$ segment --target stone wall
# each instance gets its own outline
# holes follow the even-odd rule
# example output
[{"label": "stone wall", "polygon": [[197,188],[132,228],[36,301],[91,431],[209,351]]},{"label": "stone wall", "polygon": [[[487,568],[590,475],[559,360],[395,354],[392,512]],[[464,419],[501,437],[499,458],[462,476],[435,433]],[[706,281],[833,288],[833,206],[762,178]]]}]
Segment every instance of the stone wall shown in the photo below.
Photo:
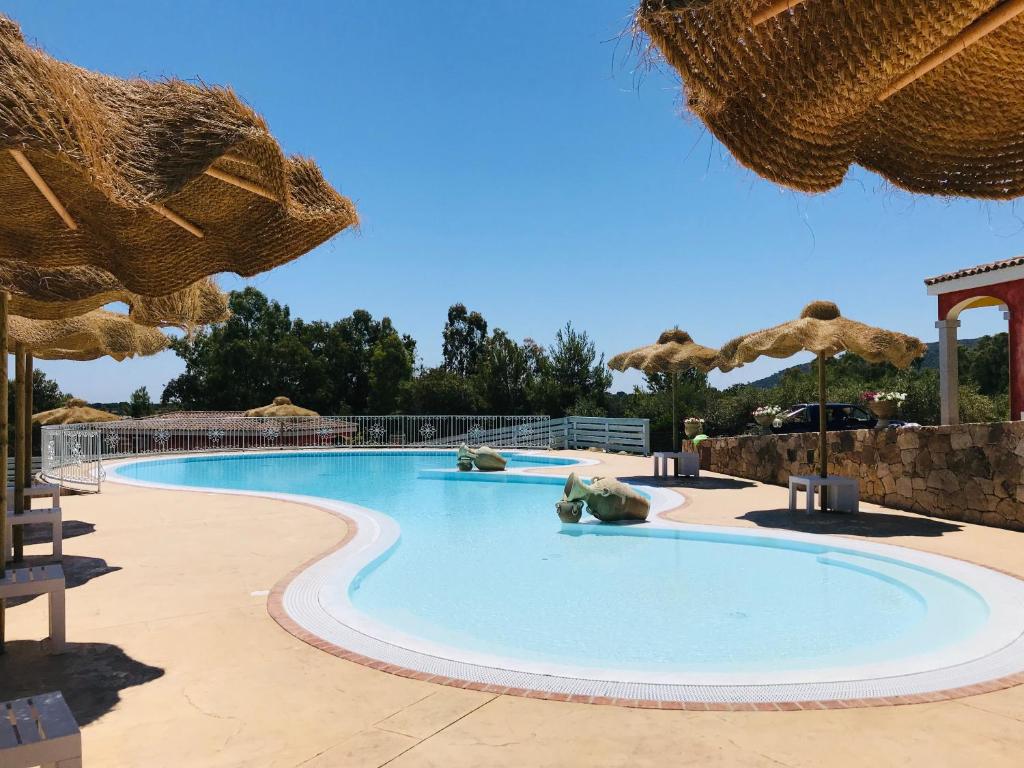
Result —
[{"label": "stone wall", "polygon": [[[1024,421],[953,426],[835,432],[828,435],[829,473],[859,478],[861,500],[949,519],[1024,531]],[[716,472],[765,482],[787,485],[790,474],[815,474],[818,433],[711,438],[701,445],[701,468]]]}]

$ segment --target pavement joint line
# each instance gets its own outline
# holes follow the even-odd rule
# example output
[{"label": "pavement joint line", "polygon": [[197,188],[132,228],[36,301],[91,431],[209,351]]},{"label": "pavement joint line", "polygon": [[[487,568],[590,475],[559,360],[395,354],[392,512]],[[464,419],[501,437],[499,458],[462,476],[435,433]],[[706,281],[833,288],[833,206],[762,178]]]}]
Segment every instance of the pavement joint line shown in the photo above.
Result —
[{"label": "pavement joint line", "polygon": [[445,730],[488,705],[501,696],[498,694],[494,694],[488,699],[472,709],[448,723],[436,731],[425,737],[409,747],[380,764],[377,768],[383,768],[408,752],[420,746],[427,741],[433,738]]}]

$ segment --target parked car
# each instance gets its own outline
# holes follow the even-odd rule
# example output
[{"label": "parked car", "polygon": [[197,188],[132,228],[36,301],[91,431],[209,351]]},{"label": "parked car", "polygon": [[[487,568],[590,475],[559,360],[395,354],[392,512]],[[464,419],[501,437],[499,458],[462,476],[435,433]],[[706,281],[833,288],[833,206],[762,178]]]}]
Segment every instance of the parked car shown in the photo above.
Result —
[{"label": "parked car", "polygon": [[[874,429],[878,423],[876,418],[862,406],[848,403],[826,403],[827,429],[831,431],[863,429]],[[819,403],[800,403],[783,410],[777,417],[771,428],[774,433],[815,432],[819,430]],[[900,426],[903,422],[890,420],[890,426]]]}]

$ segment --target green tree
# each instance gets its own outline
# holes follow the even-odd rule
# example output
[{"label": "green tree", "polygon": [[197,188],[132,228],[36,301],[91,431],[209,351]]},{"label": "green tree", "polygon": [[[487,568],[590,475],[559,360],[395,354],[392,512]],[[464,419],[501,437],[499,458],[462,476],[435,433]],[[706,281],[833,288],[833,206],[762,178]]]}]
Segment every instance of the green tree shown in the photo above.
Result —
[{"label": "green tree", "polygon": [[154,409],[147,387],[143,386],[132,392],[129,403],[130,415],[135,418],[151,415]]},{"label": "green tree", "polygon": [[166,385],[160,401],[190,409],[219,410],[241,410],[269,402],[276,394],[292,397],[297,403],[325,414],[366,413],[370,405],[372,354],[382,338],[395,335],[410,361],[414,359],[416,342],[408,336],[399,337],[388,317],[377,321],[364,309],[336,322],[293,320],[288,307],[271,300],[253,287],[230,294],[231,318],[224,323],[197,333],[193,338],[174,341],[171,348],[185,361],[186,371]]},{"label": "green tree", "polygon": [[412,377],[412,364],[407,347],[397,333],[391,331],[380,338],[374,346],[370,358],[370,373],[369,378],[370,390],[368,403],[370,412],[377,414],[389,414],[396,410],[403,385]]},{"label": "green tree", "polygon": [[538,389],[536,403],[550,415],[555,417],[576,412],[576,407],[590,415],[598,415],[604,411],[608,389],[612,380],[611,374],[605,366],[603,355],[598,355],[594,344],[585,331],[577,331],[570,322],[557,332],[554,343],[550,347],[546,356],[540,362]]},{"label": "green tree", "polygon": [[504,330],[497,329],[484,343],[477,374],[477,387],[487,413],[503,415],[518,415],[528,413],[531,408],[531,395],[539,367],[535,357],[536,351],[526,344],[521,345],[512,340]]},{"label": "green tree", "polygon": [[981,337],[973,348],[962,346],[958,349],[961,379],[974,384],[980,394],[991,396],[1007,392],[1009,385],[1009,350],[1007,333],[999,333],[994,335]]},{"label": "green tree", "polygon": [[443,330],[443,366],[447,371],[462,376],[470,376],[474,374],[484,349],[488,328],[487,322],[479,312],[469,312],[464,304],[459,303],[451,306],[448,311],[447,320]]},{"label": "green tree", "polygon": [[474,380],[452,373],[441,366],[420,370],[415,377],[405,382],[402,389],[401,398],[402,409],[405,413],[432,415],[450,415],[473,414],[481,410],[490,411],[485,405],[482,409],[474,384]]},{"label": "green tree", "polygon": [[69,396],[62,392],[57,382],[47,377],[45,373],[37,368],[33,368],[33,409],[36,413],[61,407]]}]

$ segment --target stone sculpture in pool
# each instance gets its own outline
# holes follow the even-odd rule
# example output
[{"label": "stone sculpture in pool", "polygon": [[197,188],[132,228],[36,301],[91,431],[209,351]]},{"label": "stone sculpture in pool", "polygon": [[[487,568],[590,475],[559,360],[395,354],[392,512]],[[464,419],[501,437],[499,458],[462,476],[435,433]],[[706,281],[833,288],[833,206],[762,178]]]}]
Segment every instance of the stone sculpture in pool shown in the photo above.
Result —
[{"label": "stone sculpture in pool", "polygon": [[507,461],[501,454],[491,448],[484,446],[474,449],[469,448],[467,444],[462,444],[458,450],[457,459],[457,466],[460,471],[470,471],[474,466],[481,471],[504,471]]},{"label": "stone sculpture in pool", "polygon": [[589,513],[603,522],[646,521],[650,510],[650,501],[630,486],[616,479],[595,477],[590,484],[583,484],[574,472],[567,479],[562,500],[556,504],[556,510],[562,522],[573,523],[579,522],[584,502]]}]

